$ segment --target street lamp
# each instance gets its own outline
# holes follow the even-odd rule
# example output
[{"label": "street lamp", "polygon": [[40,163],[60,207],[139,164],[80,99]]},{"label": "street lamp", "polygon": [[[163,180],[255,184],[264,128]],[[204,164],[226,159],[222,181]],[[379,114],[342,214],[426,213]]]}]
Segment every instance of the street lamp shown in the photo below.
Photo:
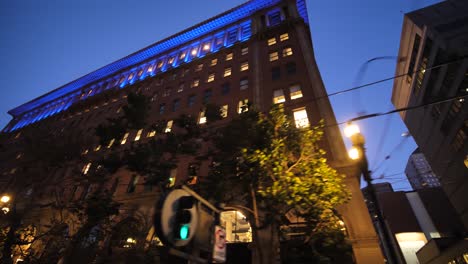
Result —
[{"label": "street lamp", "polygon": [[372,179],[368,167],[368,162],[367,157],[365,151],[365,140],[364,136],[360,132],[359,126],[350,122],[345,126],[344,132],[346,137],[350,138],[353,146],[348,153],[350,158],[357,161],[359,165],[360,171],[363,177],[366,182],[369,196],[369,202],[374,205],[377,221],[381,231],[383,248],[387,253],[387,257],[390,263],[397,263],[395,253],[393,249],[393,245],[390,234],[387,229],[381,212],[374,187],[372,183]]},{"label": "street lamp", "polygon": [[10,209],[8,202],[12,199],[11,198],[9,195],[4,195],[0,197],[0,205],[1,211],[5,214],[9,213]]},{"label": "street lamp", "polygon": [[10,201],[11,197],[8,195],[3,195],[0,199],[1,202],[4,203],[8,203]]}]

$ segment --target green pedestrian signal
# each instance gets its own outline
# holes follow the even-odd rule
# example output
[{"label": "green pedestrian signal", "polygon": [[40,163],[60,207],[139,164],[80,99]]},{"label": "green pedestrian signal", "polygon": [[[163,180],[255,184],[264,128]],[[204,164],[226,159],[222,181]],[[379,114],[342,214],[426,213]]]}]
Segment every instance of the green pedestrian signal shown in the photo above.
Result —
[{"label": "green pedestrian signal", "polygon": [[181,240],[185,240],[188,239],[189,235],[190,228],[189,224],[185,224],[181,226],[179,232],[179,236]]}]

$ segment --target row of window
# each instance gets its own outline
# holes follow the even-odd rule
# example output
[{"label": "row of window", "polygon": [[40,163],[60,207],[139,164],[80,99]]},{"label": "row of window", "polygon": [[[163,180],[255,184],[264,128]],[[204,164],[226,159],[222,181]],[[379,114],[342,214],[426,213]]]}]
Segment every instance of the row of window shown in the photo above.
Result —
[{"label": "row of window", "polygon": [[[293,110],[293,115],[296,127],[300,128],[309,126],[309,122],[305,108],[301,108]],[[152,130],[146,131],[146,135],[144,132],[144,129],[139,129],[136,133],[133,139],[134,142],[139,141],[145,134],[147,138],[150,138],[156,136],[156,131]],[[242,113],[248,111],[248,107],[249,103],[248,99],[243,99],[238,102],[237,109],[237,113]],[[202,124],[206,123],[205,109],[202,109],[199,114],[198,119],[198,123]],[[228,115],[228,105],[224,105],[220,107],[220,113],[222,118],[226,118]],[[169,120],[166,124],[164,131],[164,133],[168,133],[172,131],[173,124],[173,120]],[[297,91],[298,86],[291,86],[290,90],[295,92],[291,92],[291,98],[299,95],[298,90],[300,94],[300,87]],[[130,132],[126,132],[122,138],[119,143],[122,145],[125,145],[129,139]],[[117,140],[113,139],[105,147],[109,149],[115,144]],[[101,144],[92,149],[96,152],[102,149]],[[88,172],[89,168],[85,166],[82,171],[84,175]],[[81,154],[85,155],[90,151],[87,149]]]},{"label": "row of window", "polygon": [[[293,51],[291,47],[286,47],[284,48],[283,48],[281,53],[282,57],[286,57],[291,56],[293,55]],[[279,53],[278,51],[274,51],[269,53],[269,61],[271,62],[279,60]]]}]

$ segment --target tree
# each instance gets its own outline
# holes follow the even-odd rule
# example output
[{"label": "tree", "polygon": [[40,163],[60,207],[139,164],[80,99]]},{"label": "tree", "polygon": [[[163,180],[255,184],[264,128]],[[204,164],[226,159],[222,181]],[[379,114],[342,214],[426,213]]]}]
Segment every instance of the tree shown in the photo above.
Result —
[{"label": "tree", "polygon": [[346,190],[342,176],[327,164],[326,153],[319,146],[323,133],[321,124],[315,127],[299,129],[285,112],[282,105],[273,107],[267,115],[250,110],[217,131],[215,142],[211,157],[213,161],[209,175],[200,188],[205,196],[209,196],[218,201],[230,204],[235,203],[247,206],[259,213],[252,218],[257,263],[273,263],[275,259],[275,249],[279,247],[279,225],[288,224],[284,216],[288,213],[292,213],[304,220],[307,232],[302,245],[313,249],[314,254],[322,257],[321,263],[330,258],[318,245],[320,241],[316,238],[320,234],[329,244],[343,243],[345,239],[333,239],[337,231],[340,231],[339,218],[336,208],[349,199],[349,194]]}]

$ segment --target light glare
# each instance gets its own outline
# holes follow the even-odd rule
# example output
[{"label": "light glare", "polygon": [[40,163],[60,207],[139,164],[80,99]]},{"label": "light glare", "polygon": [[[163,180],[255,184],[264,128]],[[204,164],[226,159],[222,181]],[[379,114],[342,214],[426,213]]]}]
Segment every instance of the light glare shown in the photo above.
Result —
[{"label": "light glare", "polygon": [[360,158],[360,154],[358,149],[354,147],[352,148],[348,151],[348,153],[349,157],[353,160],[356,160]]},{"label": "light glare", "polygon": [[359,127],[355,124],[347,124],[344,130],[345,136],[349,138],[354,135],[360,133],[360,131]]},{"label": "light glare", "polygon": [[7,195],[5,195],[1,197],[0,200],[1,202],[6,203],[10,201],[10,197]]}]

